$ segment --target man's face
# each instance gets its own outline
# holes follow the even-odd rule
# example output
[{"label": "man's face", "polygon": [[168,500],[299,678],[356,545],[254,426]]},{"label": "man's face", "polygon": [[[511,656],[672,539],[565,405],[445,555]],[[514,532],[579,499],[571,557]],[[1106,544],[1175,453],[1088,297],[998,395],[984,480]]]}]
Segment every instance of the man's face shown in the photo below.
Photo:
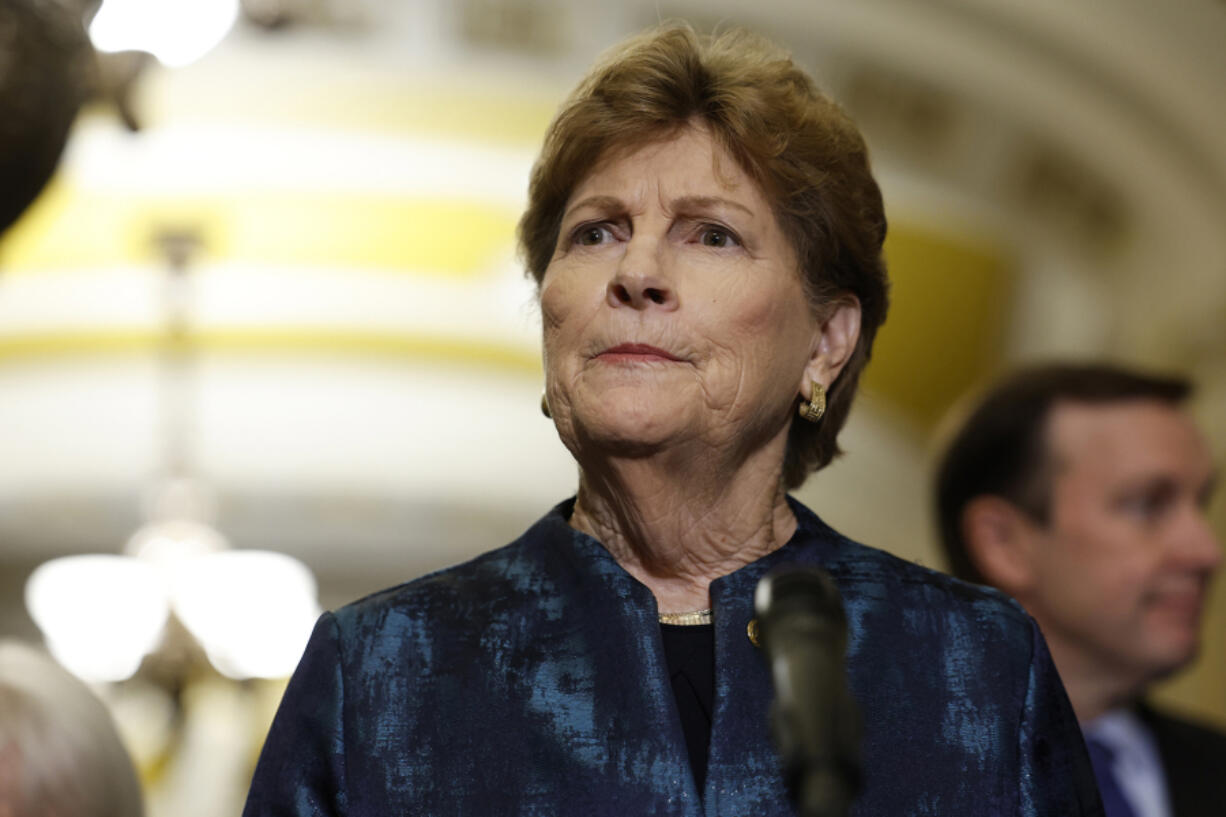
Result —
[{"label": "man's face", "polygon": [[1177,408],[1155,400],[1141,399],[1113,404],[1056,404],[1048,423],[1047,442],[1052,475],[1049,522],[1032,532],[1032,583],[1023,602],[1038,621],[1055,654],[1074,655],[1079,662],[1141,684],[1179,669],[1196,655],[1199,625],[1208,583],[1222,559],[1220,546],[1204,515],[1213,481],[1213,468],[1206,442],[1188,415]]}]

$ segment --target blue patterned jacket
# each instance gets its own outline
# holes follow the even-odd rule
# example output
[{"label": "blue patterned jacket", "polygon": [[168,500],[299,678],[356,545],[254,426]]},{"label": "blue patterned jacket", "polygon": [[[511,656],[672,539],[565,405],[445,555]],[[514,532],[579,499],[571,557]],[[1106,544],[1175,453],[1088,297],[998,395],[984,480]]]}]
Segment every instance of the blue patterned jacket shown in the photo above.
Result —
[{"label": "blue patterned jacket", "polygon": [[746,636],[755,584],[768,569],[782,563],[817,564],[829,572],[841,590],[849,619],[848,682],[863,712],[865,780],[854,815],[936,817],[1102,815],[1095,784],[1076,721],[1035,624],[1017,605],[991,590],[972,586],[847,540],[793,500],[799,527],[787,545],[711,585],[716,635],[716,700],[705,789],[696,791],[667,673],[653,595],[619,566],[600,543],[568,526],[571,503],[559,505],[510,546],[364,599],[321,618],[281,704],[255,772],[244,817],[447,815],[757,817],[792,814],[767,725],[772,683],[762,655]]}]

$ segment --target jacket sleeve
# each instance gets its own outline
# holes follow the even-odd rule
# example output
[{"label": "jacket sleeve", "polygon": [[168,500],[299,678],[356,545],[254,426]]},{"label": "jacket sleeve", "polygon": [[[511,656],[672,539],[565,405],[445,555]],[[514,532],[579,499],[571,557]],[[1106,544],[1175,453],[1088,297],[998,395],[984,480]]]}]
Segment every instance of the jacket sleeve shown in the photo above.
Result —
[{"label": "jacket sleeve", "polygon": [[1037,625],[1031,620],[1032,651],[1027,690],[1019,732],[1020,788],[1019,817],[1103,817],[1103,811],[1093,771],[1078,722]]},{"label": "jacket sleeve", "polygon": [[261,752],[242,817],[344,817],[348,812],[345,774],[344,693],[338,628],[332,613],[324,613],[316,624],[303,656],[288,685]]}]

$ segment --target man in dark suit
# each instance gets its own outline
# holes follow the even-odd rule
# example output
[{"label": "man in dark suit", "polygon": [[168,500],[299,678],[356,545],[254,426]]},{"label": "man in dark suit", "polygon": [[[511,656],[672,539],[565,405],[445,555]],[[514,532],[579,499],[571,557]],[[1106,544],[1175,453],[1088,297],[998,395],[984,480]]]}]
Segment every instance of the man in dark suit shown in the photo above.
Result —
[{"label": "man in dark suit", "polygon": [[1103,365],[1048,365],[1019,371],[990,390],[954,436],[939,466],[936,497],[941,535],[953,573],[966,580],[994,585],[1016,598],[1040,624],[1086,738],[1109,817],[1191,817],[1226,814],[1226,735],[1158,712],[1141,701],[1149,685],[1185,667],[1196,655],[1207,586],[1222,560],[1221,547],[1204,514],[1215,476],[1207,443],[1183,406],[1191,387],[1184,379],[1151,376]]}]

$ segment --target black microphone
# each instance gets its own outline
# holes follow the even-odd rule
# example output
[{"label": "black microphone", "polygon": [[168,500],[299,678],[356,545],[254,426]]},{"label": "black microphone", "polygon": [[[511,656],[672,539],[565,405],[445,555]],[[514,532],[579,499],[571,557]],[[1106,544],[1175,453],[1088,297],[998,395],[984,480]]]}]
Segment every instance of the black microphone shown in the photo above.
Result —
[{"label": "black microphone", "polygon": [[846,817],[861,783],[859,710],[847,687],[844,660],[848,628],[841,598],[833,580],[823,571],[814,567],[792,566],[771,571],[758,583],[754,597],[761,645],[769,663],[776,695],[771,710],[771,723],[786,779],[801,817]]}]

